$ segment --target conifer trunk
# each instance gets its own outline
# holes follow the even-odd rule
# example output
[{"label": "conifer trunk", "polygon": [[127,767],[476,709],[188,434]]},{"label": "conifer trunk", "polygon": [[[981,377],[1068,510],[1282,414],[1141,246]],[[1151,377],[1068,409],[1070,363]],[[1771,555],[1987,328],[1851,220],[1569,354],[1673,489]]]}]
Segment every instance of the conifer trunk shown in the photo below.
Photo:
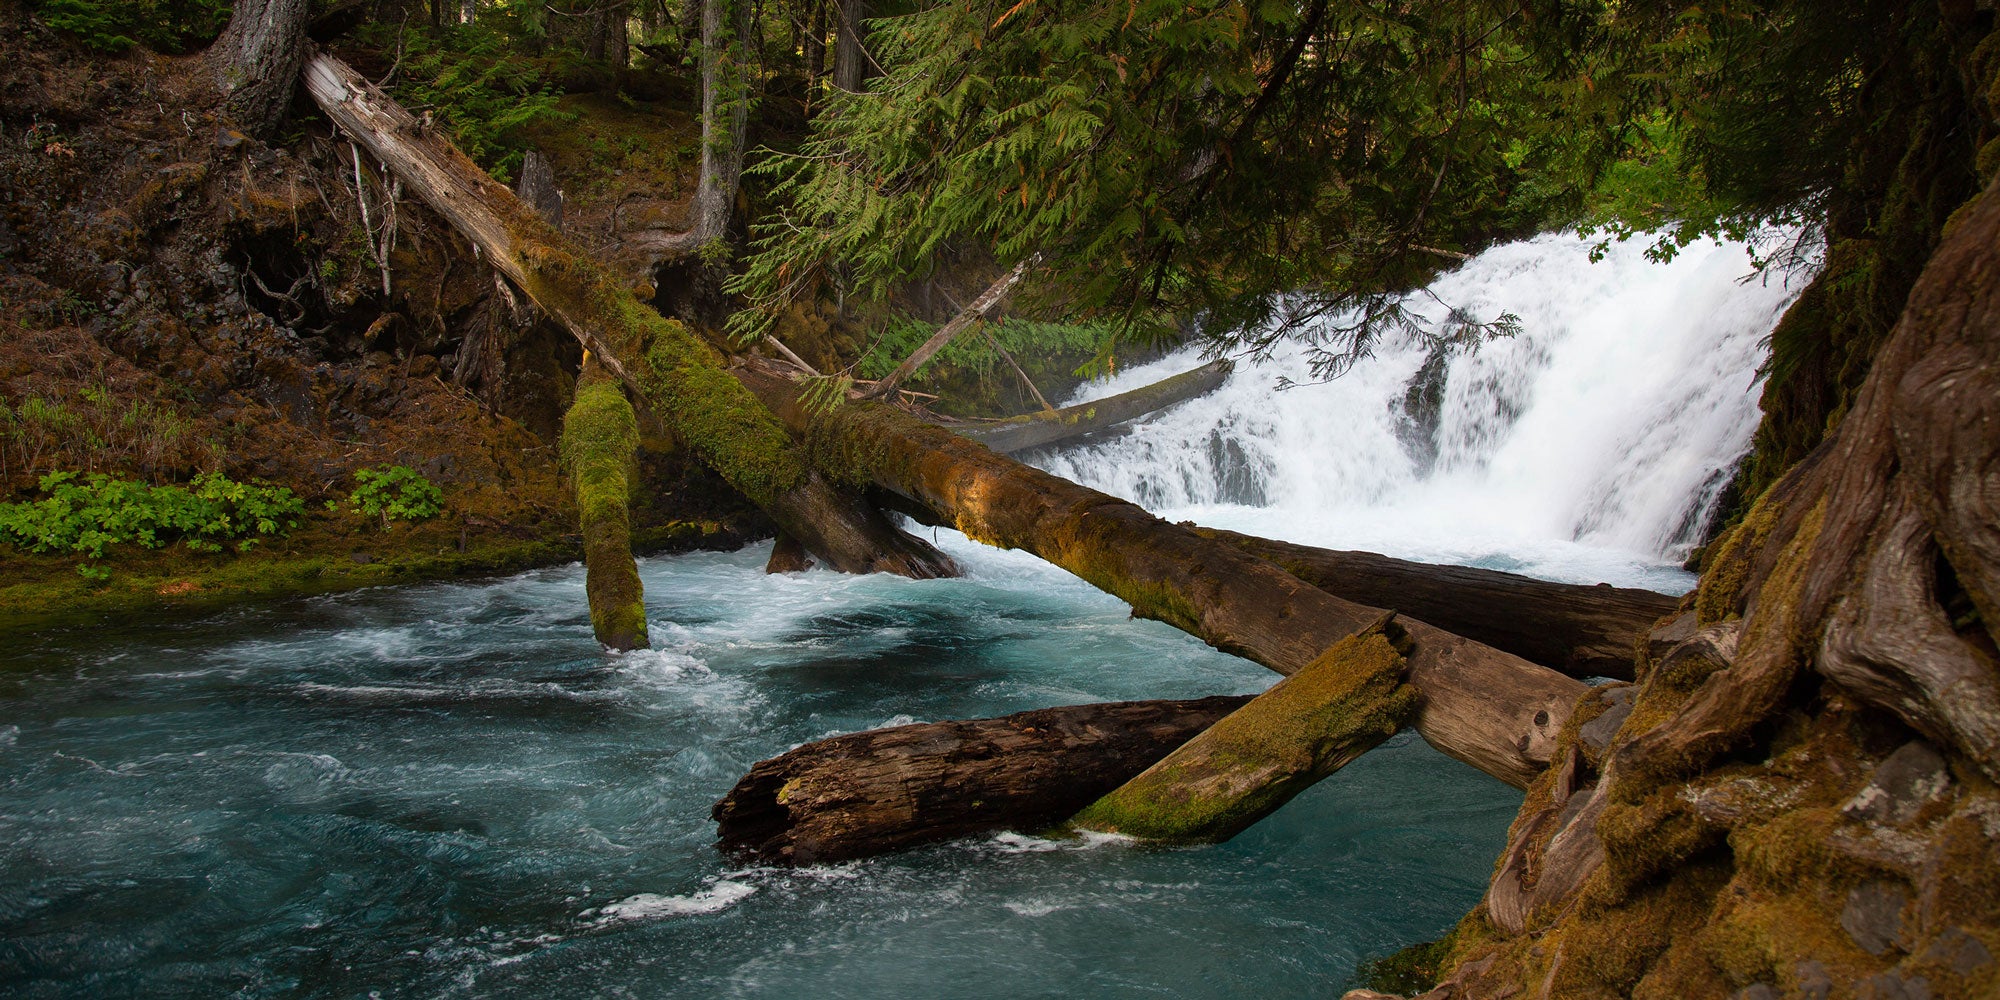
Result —
[{"label": "conifer trunk", "polygon": [[403,180],[406,187],[443,216],[495,266],[576,337],[611,373],[650,404],[697,455],[829,566],[848,572],[886,571],[919,578],[954,575],[958,568],[937,549],[894,527],[880,511],[853,490],[837,488],[807,462],[779,424],[721,366],[721,356],[685,328],[640,304],[627,286],[603,271],[510,192],[470,162],[441,136],[424,131],[409,114],[335,58],[320,53],[309,60],[304,74],[308,91],[331,120]]},{"label": "conifer trunk", "polygon": [[311,10],[310,0],[244,0],[238,3],[227,27],[207,55],[225,98],[224,110],[242,132],[259,138],[272,139],[284,122],[309,44],[307,36]]}]

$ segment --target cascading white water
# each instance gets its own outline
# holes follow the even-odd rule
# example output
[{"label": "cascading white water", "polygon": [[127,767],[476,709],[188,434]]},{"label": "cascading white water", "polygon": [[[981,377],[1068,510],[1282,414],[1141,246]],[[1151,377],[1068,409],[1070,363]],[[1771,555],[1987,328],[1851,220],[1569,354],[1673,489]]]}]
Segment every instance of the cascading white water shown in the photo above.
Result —
[{"label": "cascading white water", "polygon": [[[1648,261],[1641,240],[1615,245],[1601,262],[1590,262],[1591,241],[1573,235],[1550,235],[1493,249],[1438,280],[1413,308],[1435,328],[1453,308],[1484,320],[1509,312],[1520,318],[1520,333],[1442,358],[1417,338],[1391,339],[1334,381],[1274,391],[1278,377],[1307,378],[1302,350],[1239,368],[1221,389],[1104,439],[1031,458],[1052,471],[1138,502],[1163,514],[1324,545],[1374,549],[1414,558],[1495,566],[1551,577],[1676,589],[1688,581],[1665,567],[1696,545],[1715,499],[1754,434],[1764,339],[1803,286],[1803,278],[1756,275],[1743,244],[1692,245],[1668,265]],[[1195,363],[1189,350],[1082,389],[1079,400],[1125,391]]]}]

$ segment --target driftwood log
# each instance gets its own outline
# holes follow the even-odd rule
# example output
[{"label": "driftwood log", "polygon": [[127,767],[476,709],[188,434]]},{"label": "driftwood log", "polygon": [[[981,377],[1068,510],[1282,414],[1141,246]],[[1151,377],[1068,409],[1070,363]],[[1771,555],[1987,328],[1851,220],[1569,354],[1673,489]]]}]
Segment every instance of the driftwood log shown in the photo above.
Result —
[{"label": "driftwood log", "polygon": [[1335,644],[1322,656],[1211,726],[1072,818],[1072,827],[1171,843],[1219,842],[1229,839],[1402,729],[1415,705],[1415,691],[1400,682],[1409,641],[1392,613],[1370,628]]},{"label": "driftwood log", "polygon": [[1315,587],[1360,604],[1387,608],[1579,678],[1598,676],[1631,681],[1638,647],[1659,620],[1677,611],[1679,599],[1648,590],[1555,583],[1499,571],[1411,562],[1368,552],[1329,550],[1216,529],[1196,528],[1197,533],[1225,542],[1275,564]]},{"label": "driftwood log", "polygon": [[1227,359],[1219,359],[1178,375],[1120,394],[1074,406],[1019,415],[1001,421],[948,425],[955,433],[976,440],[1002,455],[1058,443],[1156,412],[1211,392],[1225,381],[1233,366]]},{"label": "driftwood log", "polygon": [[[1135,616],[1157,619],[1285,675],[1296,672],[1341,639],[1374,623],[1384,611],[1327,594],[1258,557],[1150,514],[1136,505],[1019,463],[934,425],[877,403],[851,402],[824,414],[801,406],[797,384],[775,370],[746,366],[737,374],[804,439],[818,464],[870,482],[900,498],[899,508],[929,523],[947,524],[986,544],[1030,551],[1131,604]],[[1410,655],[1410,682],[1421,696],[1415,727],[1434,747],[1516,787],[1523,787],[1550,763],[1557,735],[1586,685],[1524,659],[1407,617],[1403,620],[1414,647]]]},{"label": "driftwood log", "polygon": [[841,736],[810,743],[757,765],[713,808],[722,848],[733,853],[768,861],[804,864],[869,856],[929,842],[1008,829],[1034,831],[1054,827],[1248,701],[1249,697],[1214,697],[1196,700],[1107,703],[1037,710],[998,718],[908,725]]},{"label": "driftwood log", "polygon": [[721,368],[721,356],[677,322],[668,321],[638,301],[624,282],[616,281],[508,190],[339,60],[318,52],[308,59],[302,74],[306,90],[330,120],[457,229],[495,267],[571,333],[614,375],[654,409],[702,460],[829,566],[848,572],[887,571],[918,578],[954,575],[958,567],[933,547],[900,530],[855,491],[838,487],[805,461],[779,424]]}]

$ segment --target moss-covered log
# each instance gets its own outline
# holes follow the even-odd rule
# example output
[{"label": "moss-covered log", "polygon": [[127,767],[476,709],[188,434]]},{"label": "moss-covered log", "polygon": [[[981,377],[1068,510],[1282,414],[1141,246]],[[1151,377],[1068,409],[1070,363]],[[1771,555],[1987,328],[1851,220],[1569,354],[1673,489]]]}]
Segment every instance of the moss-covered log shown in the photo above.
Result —
[{"label": "moss-covered log", "polygon": [[851,734],[813,742],[756,765],[713,809],[722,848],[765,861],[806,864],[870,856],[933,841],[1010,829],[1031,832],[1048,829],[1119,785],[1246,702],[1248,697],[1214,697],[1196,700],[1106,703],[1036,710],[999,718],[918,724]]},{"label": "moss-covered log", "polygon": [[[888,407],[857,401],[818,415],[801,406],[796,384],[774,371],[751,367],[737,373],[804,438],[821,466],[892,492],[903,510],[992,545],[1030,551],[1131,604],[1135,616],[1157,619],[1284,674],[1293,674],[1340,640],[1378,620],[1383,610],[1340,599],[1228,544],[1160,519],[1135,505],[1013,461],[977,443]],[[1415,725],[1440,750],[1520,788],[1549,764],[1556,736],[1586,686],[1572,678],[1408,617],[1402,621],[1411,638],[1410,681],[1421,697]]]},{"label": "moss-covered log", "polygon": [[1281,681],[1072,818],[1072,827],[1171,843],[1224,842],[1400,730],[1415,707],[1416,693],[1401,681],[1409,639],[1390,615],[1377,624],[1335,644],[1315,661]]},{"label": "moss-covered log", "polygon": [[1225,381],[1233,366],[1227,359],[1219,359],[1161,381],[1100,400],[1059,409],[1034,412],[992,422],[949,425],[953,431],[980,442],[998,453],[1006,454],[1057,443],[1135,419],[1211,392]]},{"label": "moss-covered log", "polygon": [[587,354],[573,404],[564,417],[560,451],[574,487],[586,562],[586,589],[591,620],[597,640],[615,650],[641,649],[648,645],[643,591],[630,545],[629,501],[635,452],[639,439],[636,416],[620,384]]},{"label": "moss-covered log", "polygon": [[1271,562],[1316,587],[1356,603],[1387,608],[1579,678],[1599,676],[1631,681],[1637,647],[1660,619],[1677,611],[1679,599],[1651,591],[1599,585],[1560,584],[1493,570],[1417,563],[1366,552],[1329,550],[1216,529],[1193,529]]},{"label": "moss-covered log", "polygon": [[696,455],[830,566],[849,572],[888,571],[919,578],[956,574],[956,566],[938,550],[898,529],[854,490],[837,488],[809,464],[769,413],[722,369],[720,355],[690,331],[641,304],[631,292],[433,130],[424,129],[407,112],[337,59],[319,52],[308,59],[304,72],[305,88],[326,115],[476,246],[485,258],[574,335],[614,375],[656,410]]}]

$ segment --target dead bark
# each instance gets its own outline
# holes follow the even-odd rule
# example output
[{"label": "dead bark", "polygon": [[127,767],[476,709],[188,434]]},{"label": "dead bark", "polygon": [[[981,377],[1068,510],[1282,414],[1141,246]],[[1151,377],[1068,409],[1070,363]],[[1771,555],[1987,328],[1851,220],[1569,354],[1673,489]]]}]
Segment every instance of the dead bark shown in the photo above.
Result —
[{"label": "dead bark", "polygon": [[538,150],[530,150],[524,154],[523,162],[515,190],[518,197],[532,208],[559,233],[563,227],[564,195],[557,186],[551,160]]},{"label": "dead bark", "polygon": [[778,423],[722,369],[720,356],[680,324],[666,320],[634,299],[628,284],[610,276],[440,136],[423,129],[409,114],[336,59],[320,53],[309,60],[304,73],[308,91],[331,120],[404,181],[407,188],[444,217],[492,263],[662,417],[697,456],[832,567],[849,572],[888,571],[919,578],[956,574],[957,566],[935,548],[898,529],[855,491],[837,488],[806,461]]},{"label": "dead bark", "polygon": [[1038,258],[1036,254],[1018,263],[939,329],[884,378],[867,391],[866,398],[889,399],[901,384],[963,332],[984,319],[1025,275]]},{"label": "dead bark", "polygon": [[1335,644],[1322,656],[1211,726],[1072,818],[1072,827],[1171,843],[1214,843],[1229,839],[1400,730],[1415,707],[1415,692],[1400,682],[1409,641],[1391,613],[1367,629]]},{"label": "dead bark", "polygon": [[[1132,504],[1013,461],[939,427],[877,403],[853,402],[821,415],[801,407],[795,383],[765,370],[747,369],[737,372],[808,444],[822,466],[875,484],[899,498],[902,510],[995,546],[1030,551],[1131,604],[1135,616],[1162,620],[1217,647],[1290,675],[1342,639],[1380,618],[1382,610],[1340,599],[1226,543],[1160,519]],[[1422,696],[1415,727],[1438,749],[1519,788],[1549,764],[1558,732],[1586,686],[1544,667],[1412,619],[1402,619],[1415,646],[1410,656],[1410,682]]]},{"label": "dead bark", "polygon": [[245,134],[267,139],[275,136],[284,121],[309,45],[307,34],[312,6],[308,0],[247,0],[237,3],[228,26],[207,54],[225,97],[224,110]]},{"label": "dead bark", "polygon": [[762,860],[804,864],[869,856],[929,842],[1007,829],[1033,832],[1050,828],[1113,789],[1247,701],[1248,697],[1214,697],[1192,701],[1150,701],[1098,704],[1036,710],[994,719],[940,722],[869,731],[813,742],[756,765],[713,809],[722,848]]},{"label": "dead bark", "polygon": [[1000,454],[1010,454],[1028,449],[1060,443],[1156,412],[1208,393],[1222,384],[1233,367],[1229,361],[1219,359],[1167,379],[1099,400],[1059,409],[1025,414],[989,423],[949,425],[953,432],[980,442]]},{"label": "dead bark", "polygon": [[1632,680],[1637,648],[1660,618],[1675,613],[1680,599],[1646,590],[1554,583],[1494,570],[1416,563],[1365,552],[1329,550],[1209,528],[1195,528],[1199,532],[1275,564],[1316,587],[1356,603],[1388,608],[1581,679],[1596,676]]}]

